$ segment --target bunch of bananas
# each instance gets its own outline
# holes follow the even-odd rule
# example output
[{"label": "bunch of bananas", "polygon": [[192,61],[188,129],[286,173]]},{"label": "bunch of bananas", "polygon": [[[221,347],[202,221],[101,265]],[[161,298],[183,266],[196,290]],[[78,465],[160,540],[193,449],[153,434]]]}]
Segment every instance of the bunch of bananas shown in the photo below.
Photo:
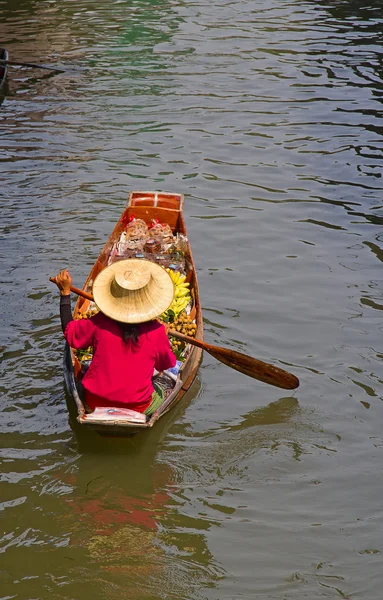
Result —
[{"label": "bunch of bananas", "polygon": [[167,311],[165,311],[164,316],[169,315],[168,311],[172,311],[176,318],[186,308],[190,301],[191,297],[189,288],[190,284],[186,282],[186,276],[178,272],[174,272],[173,270],[168,268],[166,270],[170,276],[173,282],[175,290],[174,298],[172,303]]}]

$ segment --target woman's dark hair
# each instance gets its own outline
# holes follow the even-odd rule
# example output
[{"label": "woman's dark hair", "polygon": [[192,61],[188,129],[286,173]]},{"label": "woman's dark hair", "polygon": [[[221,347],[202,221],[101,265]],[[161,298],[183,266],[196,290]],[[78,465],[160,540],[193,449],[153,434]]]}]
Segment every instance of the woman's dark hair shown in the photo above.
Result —
[{"label": "woman's dark hair", "polygon": [[123,324],[125,323],[121,324],[122,334],[123,341],[127,344],[130,340],[134,346],[138,346],[139,340],[139,325],[137,324]]}]

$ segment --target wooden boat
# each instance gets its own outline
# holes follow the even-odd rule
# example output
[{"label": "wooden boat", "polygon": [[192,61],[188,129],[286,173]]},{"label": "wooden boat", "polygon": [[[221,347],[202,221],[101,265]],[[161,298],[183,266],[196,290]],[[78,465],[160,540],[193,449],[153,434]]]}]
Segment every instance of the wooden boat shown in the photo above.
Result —
[{"label": "wooden boat", "polygon": [[[193,383],[202,357],[202,350],[194,346],[188,345],[186,358],[181,368],[175,385],[161,406],[144,423],[138,423],[126,417],[121,418],[100,420],[87,413],[79,389],[79,384],[81,377],[81,366],[74,350],[66,345],[64,357],[64,375],[66,387],[73,406],[77,412],[76,419],[83,427],[92,429],[103,435],[131,435],[152,427],[160,418],[178,404]],[[183,213],[184,195],[160,192],[144,192],[136,191],[129,194],[127,205],[106,244],[89,274],[83,287],[84,292],[91,292],[93,281],[100,271],[107,266],[112,251],[131,217],[144,220],[148,226],[154,218],[169,225],[174,235],[178,233],[187,237],[187,233]],[[189,242],[188,243],[188,259],[186,263],[186,280],[190,282],[190,287],[193,304],[190,315],[195,321],[197,328],[195,338],[203,340],[203,325],[196,272]],[[89,308],[90,300],[79,297],[74,310],[74,319],[80,312],[85,313]]]},{"label": "wooden boat", "polygon": [[[7,71],[7,65],[0,62],[0,93],[2,92],[4,87]],[[6,49],[2,48],[0,48],[0,59],[6,61],[8,60],[8,53]]]}]

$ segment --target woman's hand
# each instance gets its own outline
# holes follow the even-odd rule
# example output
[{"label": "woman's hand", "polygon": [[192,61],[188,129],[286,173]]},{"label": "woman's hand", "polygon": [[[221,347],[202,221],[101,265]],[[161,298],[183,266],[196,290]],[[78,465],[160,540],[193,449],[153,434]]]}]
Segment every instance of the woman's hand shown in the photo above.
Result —
[{"label": "woman's hand", "polygon": [[66,295],[70,294],[70,290],[72,283],[72,278],[70,274],[69,273],[68,269],[64,269],[58,273],[55,279],[55,282],[60,291],[61,295]]}]

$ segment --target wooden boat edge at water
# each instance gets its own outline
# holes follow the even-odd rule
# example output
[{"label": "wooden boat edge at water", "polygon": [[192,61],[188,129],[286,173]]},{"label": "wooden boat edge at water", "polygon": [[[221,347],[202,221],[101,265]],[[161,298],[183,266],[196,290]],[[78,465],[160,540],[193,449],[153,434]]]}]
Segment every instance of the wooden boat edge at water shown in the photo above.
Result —
[{"label": "wooden boat edge at water", "polygon": [[[155,423],[181,400],[189,389],[195,379],[202,357],[202,350],[194,346],[189,346],[189,353],[180,371],[175,387],[165,401],[145,423],[140,423],[117,420],[113,421],[105,420],[92,421],[87,419],[85,408],[76,386],[81,368],[73,350],[66,344],[64,356],[64,377],[67,390],[77,413],[77,420],[83,427],[95,430],[102,435],[131,435],[152,427]],[[127,204],[114,229],[91,270],[83,287],[84,291],[91,292],[93,280],[101,270],[107,266],[109,257],[114,244],[119,238],[125,227],[126,220],[132,215],[149,223],[154,218],[158,218],[161,222],[168,223],[175,233],[187,234],[183,213],[184,195],[164,192],[143,191],[134,191],[129,193]],[[194,305],[193,310],[197,327],[196,338],[203,340],[203,325],[196,270],[189,241],[190,268],[187,272],[187,279],[190,283]],[[90,301],[79,297],[75,305],[74,316],[80,311],[85,311]]]},{"label": "wooden boat edge at water", "polygon": [[[8,68],[6,64],[4,64],[0,63],[0,94],[3,90],[4,86]],[[0,48],[0,59],[6,61],[9,59],[8,51],[4,48]]]}]

